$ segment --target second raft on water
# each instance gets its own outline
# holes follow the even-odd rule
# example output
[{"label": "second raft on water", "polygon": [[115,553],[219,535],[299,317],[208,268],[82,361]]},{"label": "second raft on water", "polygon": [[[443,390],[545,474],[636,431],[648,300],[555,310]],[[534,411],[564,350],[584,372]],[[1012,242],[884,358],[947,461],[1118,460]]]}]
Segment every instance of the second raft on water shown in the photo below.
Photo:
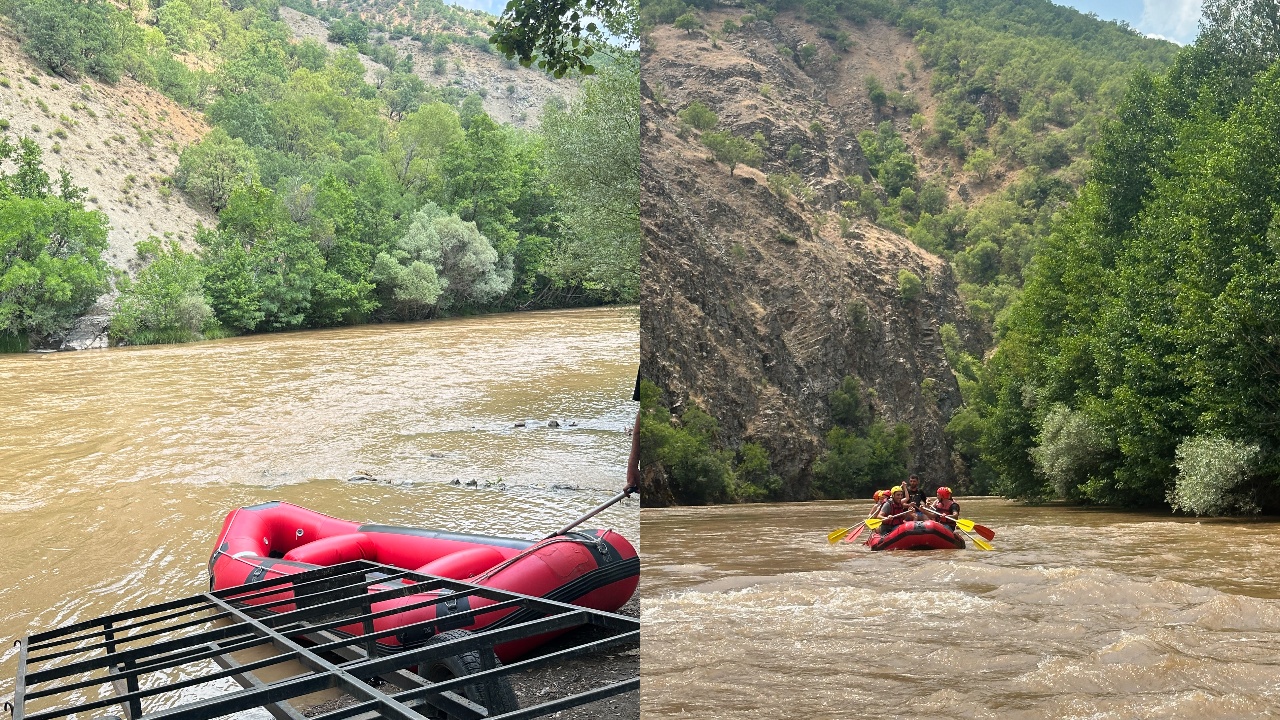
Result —
[{"label": "second raft on water", "polygon": [[933,520],[903,522],[886,534],[876,533],[867,540],[866,544],[872,551],[885,550],[961,549],[966,547],[964,539],[949,527]]}]

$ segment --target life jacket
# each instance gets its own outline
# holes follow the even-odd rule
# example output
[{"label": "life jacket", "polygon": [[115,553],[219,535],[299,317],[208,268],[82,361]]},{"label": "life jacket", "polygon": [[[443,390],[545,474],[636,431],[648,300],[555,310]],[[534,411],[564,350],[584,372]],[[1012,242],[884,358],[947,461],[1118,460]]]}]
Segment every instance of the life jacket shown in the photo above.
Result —
[{"label": "life jacket", "polygon": [[955,526],[954,519],[949,516],[953,509],[957,517],[959,513],[959,506],[953,499],[947,499],[945,506],[941,498],[934,506],[934,511],[945,517],[937,517],[935,519],[946,524],[951,527]]},{"label": "life jacket", "polygon": [[[893,516],[907,511],[907,507],[906,503],[891,498],[881,506],[883,513],[887,516]],[[886,533],[906,521],[905,517],[887,517],[881,525],[881,532]]]}]

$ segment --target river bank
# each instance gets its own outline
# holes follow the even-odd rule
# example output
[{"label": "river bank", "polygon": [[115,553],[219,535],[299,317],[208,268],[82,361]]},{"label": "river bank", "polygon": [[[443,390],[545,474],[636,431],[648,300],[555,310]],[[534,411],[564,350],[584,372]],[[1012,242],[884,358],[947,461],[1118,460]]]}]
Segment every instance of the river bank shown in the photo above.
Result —
[{"label": "river bank", "polygon": [[[125,348],[99,353],[0,356],[0,396],[6,399],[6,430],[0,440],[0,532],[9,551],[0,556],[0,637],[16,638],[32,631],[198,592],[207,586],[207,559],[225,514],[234,507],[281,499],[344,519],[524,538],[543,536],[612,496],[623,485],[631,422],[638,335],[634,310],[602,308],[262,335],[183,345]],[[639,545],[638,501],[629,498],[588,523],[613,528]],[[0,697],[12,692],[16,648],[0,648]],[[385,482],[348,482],[358,474]]]},{"label": "river bank", "polygon": [[873,553],[859,545],[828,545],[825,534],[865,516],[865,503],[801,503],[642,510],[646,556],[641,588],[644,631],[642,707],[645,718],[829,717],[857,708],[872,708],[881,717],[1043,718],[1244,718],[1270,716],[1280,704],[1280,570],[1272,560],[1280,550],[1280,524],[1275,521],[1214,521],[1055,507],[1036,508],[996,499],[959,498],[964,516],[997,531],[991,553],[974,549],[912,553]]}]

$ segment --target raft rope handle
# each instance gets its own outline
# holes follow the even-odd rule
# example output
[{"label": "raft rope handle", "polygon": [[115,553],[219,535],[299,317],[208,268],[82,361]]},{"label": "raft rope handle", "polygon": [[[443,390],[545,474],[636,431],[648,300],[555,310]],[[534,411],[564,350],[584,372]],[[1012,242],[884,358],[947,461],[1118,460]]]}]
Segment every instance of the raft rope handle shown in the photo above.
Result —
[{"label": "raft rope handle", "polygon": [[237,508],[233,513],[231,518],[227,522],[223,531],[220,535],[215,543],[215,553],[221,552],[220,548],[225,540],[227,534],[234,523],[235,518],[243,508]]},{"label": "raft rope handle", "polygon": [[535,551],[558,542],[573,542],[586,545],[590,544],[599,546],[603,541],[602,537],[597,541],[558,535],[537,542],[519,553],[476,576],[469,581],[478,585],[480,581],[488,578]]}]

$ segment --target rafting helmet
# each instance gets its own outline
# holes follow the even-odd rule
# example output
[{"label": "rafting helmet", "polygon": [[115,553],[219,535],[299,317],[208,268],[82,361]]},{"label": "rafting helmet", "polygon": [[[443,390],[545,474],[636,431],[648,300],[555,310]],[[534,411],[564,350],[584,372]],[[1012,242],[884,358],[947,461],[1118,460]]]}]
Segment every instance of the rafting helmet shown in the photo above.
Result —
[{"label": "rafting helmet", "polygon": [[944,486],[937,489],[937,496],[940,498],[950,498],[952,494],[952,490],[948,487]]},{"label": "rafting helmet", "polygon": [[890,493],[893,494],[902,493],[904,489],[900,486],[893,486],[891,489]]}]

